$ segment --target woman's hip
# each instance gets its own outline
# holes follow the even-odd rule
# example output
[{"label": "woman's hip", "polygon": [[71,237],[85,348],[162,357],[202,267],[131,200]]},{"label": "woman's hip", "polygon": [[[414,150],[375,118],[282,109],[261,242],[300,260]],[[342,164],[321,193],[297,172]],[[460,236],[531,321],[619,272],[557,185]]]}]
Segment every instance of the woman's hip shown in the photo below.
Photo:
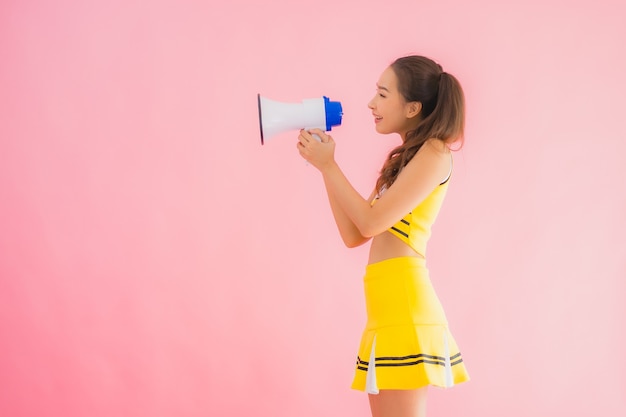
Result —
[{"label": "woman's hip", "polygon": [[445,314],[438,297],[431,283],[425,259],[416,257],[398,257],[367,265],[364,280],[364,287],[367,313],[368,319],[367,328],[412,324],[447,324]]}]

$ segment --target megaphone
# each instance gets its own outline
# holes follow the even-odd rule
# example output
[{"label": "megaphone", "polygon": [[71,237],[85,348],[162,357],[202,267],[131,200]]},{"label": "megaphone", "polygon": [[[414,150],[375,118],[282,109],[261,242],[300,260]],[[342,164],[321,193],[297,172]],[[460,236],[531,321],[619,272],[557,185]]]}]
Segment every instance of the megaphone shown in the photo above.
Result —
[{"label": "megaphone", "polygon": [[341,125],[343,112],[341,103],[336,101],[331,101],[328,97],[324,96],[320,98],[305,99],[300,103],[288,103],[271,100],[257,94],[261,143],[263,145],[264,141],[281,132],[299,129],[310,129],[317,128],[326,131],[330,131],[333,126]]}]

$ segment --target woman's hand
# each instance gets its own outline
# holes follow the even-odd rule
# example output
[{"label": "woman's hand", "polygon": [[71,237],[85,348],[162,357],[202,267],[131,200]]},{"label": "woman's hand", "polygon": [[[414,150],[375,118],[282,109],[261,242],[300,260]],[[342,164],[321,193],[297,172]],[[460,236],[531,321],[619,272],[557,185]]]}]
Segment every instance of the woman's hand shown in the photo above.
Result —
[{"label": "woman's hand", "polygon": [[[309,131],[303,129],[299,132],[297,147],[301,156],[311,164],[321,171],[330,166],[334,163],[334,159],[335,143],[331,136],[328,135],[320,129],[312,129]],[[321,141],[314,137],[313,138],[314,133]]]}]

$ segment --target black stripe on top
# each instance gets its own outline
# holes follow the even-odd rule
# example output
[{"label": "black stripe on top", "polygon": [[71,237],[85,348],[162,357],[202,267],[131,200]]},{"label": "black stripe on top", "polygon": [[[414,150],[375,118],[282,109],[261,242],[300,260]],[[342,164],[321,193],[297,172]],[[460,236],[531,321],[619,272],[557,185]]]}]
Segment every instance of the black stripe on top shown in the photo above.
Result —
[{"label": "black stripe on top", "polygon": [[404,236],[407,238],[410,236],[406,233],[400,230],[395,227],[392,226],[391,229]]}]

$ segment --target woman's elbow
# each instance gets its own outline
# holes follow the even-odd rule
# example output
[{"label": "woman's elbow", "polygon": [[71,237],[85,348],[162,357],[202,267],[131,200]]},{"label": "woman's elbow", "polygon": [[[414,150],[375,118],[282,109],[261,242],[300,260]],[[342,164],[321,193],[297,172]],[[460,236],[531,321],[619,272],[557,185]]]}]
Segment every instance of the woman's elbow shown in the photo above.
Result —
[{"label": "woman's elbow", "polygon": [[381,233],[382,232],[378,226],[370,224],[363,224],[358,227],[360,233],[364,238],[368,239],[368,240]]},{"label": "woman's elbow", "polygon": [[348,248],[355,248],[362,245],[367,242],[371,238],[369,238],[361,236],[357,237],[343,238],[344,245]]},{"label": "woman's elbow", "polygon": [[344,241],[345,246],[350,249],[355,248],[362,245],[365,242],[348,241]]}]

